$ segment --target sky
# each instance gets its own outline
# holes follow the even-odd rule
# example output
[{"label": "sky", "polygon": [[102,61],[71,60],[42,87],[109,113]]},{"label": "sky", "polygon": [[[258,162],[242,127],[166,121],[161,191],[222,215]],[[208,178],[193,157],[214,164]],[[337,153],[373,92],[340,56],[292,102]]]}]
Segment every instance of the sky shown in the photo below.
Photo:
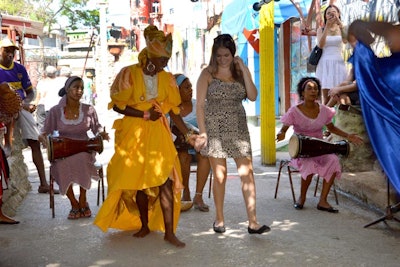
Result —
[{"label": "sky", "polygon": [[[129,0],[109,0],[107,21],[107,25],[111,25],[111,23],[113,23],[117,26],[122,26],[126,28],[130,28],[130,11]],[[90,9],[96,9],[98,0],[90,0],[87,6],[89,10]],[[115,4],[110,4],[113,3]]]},{"label": "sky", "polygon": [[[108,5],[107,25],[111,25],[113,23],[117,26],[122,26],[126,28],[130,28],[130,13],[129,0],[108,0],[109,3],[114,3]],[[96,0],[90,0],[87,5],[87,9],[91,10],[99,8],[97,3],[102,1]],[[60,25],[63,26],[68,25],[68,20],[65,18],[60,18],[59,21]],[[53,1],[54,9],[56,9],[60,6],[57,1]]]}]

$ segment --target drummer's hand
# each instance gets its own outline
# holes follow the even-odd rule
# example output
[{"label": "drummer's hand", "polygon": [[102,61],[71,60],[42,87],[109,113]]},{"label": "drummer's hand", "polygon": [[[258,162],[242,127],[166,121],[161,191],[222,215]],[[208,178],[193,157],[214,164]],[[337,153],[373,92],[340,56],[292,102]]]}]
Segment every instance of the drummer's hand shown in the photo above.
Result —
[{"label": "drummer's hand", "polygon": [[105,131],[101,132],[100,133],[100,134],[103,139],[104,140],[105,140],[109,141],[110,139],[109,134]]},{"label": "drummer's hand", "polygon": [[283,132],[279,132],[276,137],[276,141],[280,141],[285,139],[285,133]]},{"label": "drummer's hand", "polygon": [[47,140],[46,136],[42,135],[38,135],[40,136],[38,137],[40,144],[41,142],[45,149],[46,147],[47,149]]},{"label": "drummer's hand", "polygon": [[347,138],[350,142],[355,144],[356,145],[360,145],[364,143],[363,139],[358,135],[356,134],[348,134]]}]

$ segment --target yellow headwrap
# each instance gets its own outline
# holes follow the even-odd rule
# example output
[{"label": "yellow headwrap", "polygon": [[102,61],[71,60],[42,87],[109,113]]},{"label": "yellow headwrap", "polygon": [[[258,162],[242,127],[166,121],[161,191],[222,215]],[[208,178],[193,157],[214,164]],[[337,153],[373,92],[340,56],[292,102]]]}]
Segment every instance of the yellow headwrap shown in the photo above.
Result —
[{"label": "yellow headwrap", "polygon": [[148,58],[161,57],[165,57],[170,58],[172,53],[172,38],[171,34],[169,34],[165,35],[163,31],[158,30],[157,26],[151,25],[147,27],[146,27],[144,31],[144,35],[146,43],[147,49],[147,54]]}]

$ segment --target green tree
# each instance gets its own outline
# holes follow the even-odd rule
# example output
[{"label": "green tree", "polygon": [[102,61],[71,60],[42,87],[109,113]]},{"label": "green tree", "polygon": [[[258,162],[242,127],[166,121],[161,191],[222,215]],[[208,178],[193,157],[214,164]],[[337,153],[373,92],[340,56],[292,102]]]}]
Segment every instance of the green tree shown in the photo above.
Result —
[{"label": "green tree", "polygon": [[[68,28],[75,29],[81,25],[94,27],[98,27],[99,23],[99,11],[95,9],[96,10],[88,10],[85,8],[88,0],[61,0],[62,8],[60,9],[61,15],[67,17],[69,22]],[[49,0],[50,2],[53,0]]]},{"label": "green tree", "polygon": [[52,0],[2,0],[0,3],[0,9],[4,13],[17,16],[27,17],[33,20],[39,21],[44,23],[44,25],[49,33],[52,29],[54,24],[58,24],[62,17],[66,17],[68,20],[67,28],[74,29],[83,26],[88,26],[97,27],[99,24],[99,10],[89,10],[85,8],[89,0],[60,0],[56,2]]},{"label": "green tree", "polygon": [[21,0],[1,0],[0,3],[0,9],[1,13],[16,16],[26,17],[30,17],[30,14],[33,8],[33,6],[29,1]]}]

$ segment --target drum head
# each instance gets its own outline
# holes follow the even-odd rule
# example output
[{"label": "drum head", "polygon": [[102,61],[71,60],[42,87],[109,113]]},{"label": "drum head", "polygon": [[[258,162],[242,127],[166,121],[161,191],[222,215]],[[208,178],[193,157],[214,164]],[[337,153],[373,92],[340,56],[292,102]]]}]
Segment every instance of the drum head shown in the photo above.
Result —
[{"label": "drum head", "polygon": [[300,145],[299,137],[295,134],[293,134],[290,139],[289,141],[288,148],[289,155],[293,158],[296,158],[298,156],[299,150],[299,143]]}]

